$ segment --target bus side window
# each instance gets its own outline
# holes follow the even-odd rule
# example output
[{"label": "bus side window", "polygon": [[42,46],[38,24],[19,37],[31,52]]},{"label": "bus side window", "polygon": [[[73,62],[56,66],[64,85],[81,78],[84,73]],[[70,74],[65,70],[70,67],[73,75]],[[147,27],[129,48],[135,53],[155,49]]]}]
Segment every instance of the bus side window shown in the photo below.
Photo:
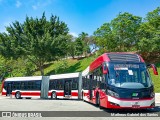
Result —
[{"label": "bus side window", "polygon": [[56,89],[58,90],[62,90],[63,88],[63,80],[57,80]]},{"label": "bus side window", "polygon": [[77,90],[78,88],[78,84],[77,79],[73,79],[72,82],[72,90]]},{"label": "bus side window", "polygon": [[83,79],[83,89],[86,90],[87,88],[87,79],[86,75]]},{"label": "bus side window", "polygon": [[58,91],[59,87],[59,82],[60,81],[56,80],[56,88]]},{"label": "bus side window", "polygon": [[96,88],[97,80],[96,72],[94,72],[93,77],[93,89],[95,89]]},{"label": "bus side window", "polygon": [[26,90],[24,89],[25,85],[25,82],[21,82],[21,85],[20,86],[21,90]]},{"label": "bus side window", "polygon": [[52,89],[56,89],[56,81],[54,80],[52,84]]},{"label": "bus side window", "polygon": [[39,81],[35,81],[35,90],[41,90],[41,81],[37,80]]},{"label": "bus side window", "polygon": [[29,81],[28,84],[28,89],[33,90],[34,88],[34,81]]},{"label": "bus side window", "polygon": [[87,84],[86,88],[89,89],[90,79],[88,74],[87,79]]},{"label": "bus side window", "polygon": [[52,86],[53,80],[50,80],[49,83],[49,90],[53,89],[52,88]]},{"label": "bus side window", "polygon": [[4,89],[7,90],[7,82],[4,82]]},{"label": "bus side window", "polygon": [[13,83],[13,89],[15,90],[19,90],[20,88],[20,82],[17,81]]},{"label": "bus side window", "polygon": [[62,90],[64,85],[63,84],[63,80],[59,80],[59,89]]},{"label": "bus side window", "polygon": [[82,77],[82,89],[84,89],[84,77]]},{"label": "bus side window", "polygon": [[12,90],[16,90],[15,82],[13,82],[13,85]]},{"label": "bus side window", "polygon": [[102,81],[102,71],[100,67],[97,71],[97,87],[100,87],[100,85]]}]

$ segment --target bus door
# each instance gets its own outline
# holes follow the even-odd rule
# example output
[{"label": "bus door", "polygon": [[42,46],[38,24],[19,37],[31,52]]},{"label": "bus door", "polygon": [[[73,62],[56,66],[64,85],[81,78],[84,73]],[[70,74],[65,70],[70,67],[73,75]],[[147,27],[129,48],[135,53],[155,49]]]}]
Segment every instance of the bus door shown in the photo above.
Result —
[{"label": "bus door", "polygon": [[92,85],[93,78],[92,77],[94,76],[90,75],[90,80],[89,78],[90,82],[89,87],[89,93],[90,99],[91,101],[93,96],[92,89],[93,86]]},{"label": "bus door", "polygon": [[7,85],[6,89],[7,87],[6,92],[6,96],[10,95],[9,96],[12,94],[12,83],[7,83]]},{"label": "bus door", "polygon": [[64,83],[64,96],[67,97],[71,96],[71,80],[65,80]]}]

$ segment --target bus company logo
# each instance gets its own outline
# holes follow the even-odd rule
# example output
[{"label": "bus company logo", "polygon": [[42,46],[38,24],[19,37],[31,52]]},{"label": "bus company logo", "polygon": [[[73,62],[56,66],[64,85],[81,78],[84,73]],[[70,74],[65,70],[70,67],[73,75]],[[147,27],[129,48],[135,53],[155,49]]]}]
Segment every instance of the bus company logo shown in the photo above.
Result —
[{"label": "bus company logo", "polygon": [[133,98],[134,97],[137,97],[138,95],[138,93],[132,93]]},{"label": "bus company logo", "polygon": [[8,118],[12,117],[11,114],[11,112],[2,112],[2,117],[10,117]]}]

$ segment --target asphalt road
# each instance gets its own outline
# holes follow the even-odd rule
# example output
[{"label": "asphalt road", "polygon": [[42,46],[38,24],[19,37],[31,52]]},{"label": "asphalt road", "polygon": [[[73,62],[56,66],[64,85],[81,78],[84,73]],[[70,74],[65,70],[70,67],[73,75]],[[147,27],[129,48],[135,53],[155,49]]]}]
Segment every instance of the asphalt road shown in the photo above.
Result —
[{"label": "asphalt road", "polygon": [[[20,99],[18,100],[13,98],[5,97],[0,96],[0,111],[14,111],[18,113],[22,111],[34,111],[38,112],[38,111],[42,112],[42,118],[31,118],[35,115],[31,115],[30,118],[26,117],[22,119],[30,120],[28,119],[34,119],[39,120],[44,119],[69,120],[67,119],[82,120],[82,119],[89,120],[93,120],[91,119],[100,120],[106,120],[111,119],[109,120],[118,119],[122,120],[126,119],[128,120],[132,119],[135,119],[135,117],[131,117],[131,116],[136,116],[136,119],[145,119],[152,120],[150,119],[158,120],[160,117],[160,115],[158,112],[160,112],[160,104],[156,104],[156,106],[154,109],[133,111],[129,110],[122,111],[120,110],[114,110],[100,109],[96,106],[92,104],[78,100],[53,100],[47,99],[49,100],[39,99]],[[22,113],[23,114],[22,117],[17,117],[16,114],[15,113],[13,118],[10,118],[0,117],[0,120],[6,119],[21,120],[23,116],[24,115],[29,113]],[[151,115],[152,117],[142,117],[137,116],[135,115],[140,115],[140,112],[143,115],[147,115],[147,116]],[[55,117],[43,117],[49,115],[54,116],[53,114],[57,114],[57,116]],[[119,117],[125,115],[130,116],[130,117]],[[159,117],[154,117],[153,118],[154,114],[155,116],[158,114],[159,116]],[[89,117],[78,117],[79,116],[84,116],[82,115],[87,116]],[[69,114],[69,117],[65,117],[67,113],[68,116]],[[44,113],[42,111],[49,111]],[[90,112],[83,112],[85,111],[92,111]],[[101,115],[103,116],[104,114],[104,117],[100,117]],[[38,115],[41,116],[39,114],[35,114],[38,116]],[[111,117],[106,117],[108,116],[113,116]],[[64,112],[59,112],[59,111],[63,111]],[[55,112],[56,110],[57,112],[57,113]],[[77,116],[76,117],[72,117],[75,116]]]}]

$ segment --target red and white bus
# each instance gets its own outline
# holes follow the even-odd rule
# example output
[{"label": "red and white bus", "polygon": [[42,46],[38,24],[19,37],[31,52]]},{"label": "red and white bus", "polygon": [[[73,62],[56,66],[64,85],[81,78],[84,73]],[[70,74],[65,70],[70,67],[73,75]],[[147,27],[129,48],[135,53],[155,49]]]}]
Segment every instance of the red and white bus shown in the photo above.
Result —
[{"label": "red and white bus", "polygon": [[79,73],[69,73],[67,74],[52,75],[50,76],[49,91],[48,96],[52,98],[53,99],[61,98],[74,99],[78,99],[78,95],[79,79]]},{"label": "red and white bus", "polygon": [[41,86],[42,76],[32,76],[30,77],[13,77],[5,79],[2,84],[2,95],[10,96],[10,95],[14,97],[16,97],[16,99],[19,99],[24,97],[27,98],[36,97],[40,97]]},{"label": "red and white bus", "polygon": [[[135,109],[140,109],[151,108],[155,106],[155,101],[154,86],[153,86],[151,78],[146,65],[144,61],[140,55],[133,53],[127,53],[121,52],[123,53],[105,53],[92,62],[88,68],[82,73],[83,78],[82,81],[82,96],[83,100],[90,102],[99,106],[100,107],[108,108],[113,109],[119,109],[123,108],[130,109],[134,108]],[[152,67],[155,75],[158,75],[157,69],[156,69],[155,65],[151,64],[150,66]]]},{"label": "red and white bus", "polygon": [[[2,95],[6,95],[4,96],[10,95],[13,97],[17,98],[15,99],[26,98],[40,98],[42,87],[41,89],[42,83],[42,76],[33,76],[31,77],[14,77],[5,79],[2,84]],[[62,74],[54,75],[49,76],[48,97],[49,98],[55,99],[60,98],[74,99],[78,99],[78,89],[79,73],[70,73],[66,74]]]}]

